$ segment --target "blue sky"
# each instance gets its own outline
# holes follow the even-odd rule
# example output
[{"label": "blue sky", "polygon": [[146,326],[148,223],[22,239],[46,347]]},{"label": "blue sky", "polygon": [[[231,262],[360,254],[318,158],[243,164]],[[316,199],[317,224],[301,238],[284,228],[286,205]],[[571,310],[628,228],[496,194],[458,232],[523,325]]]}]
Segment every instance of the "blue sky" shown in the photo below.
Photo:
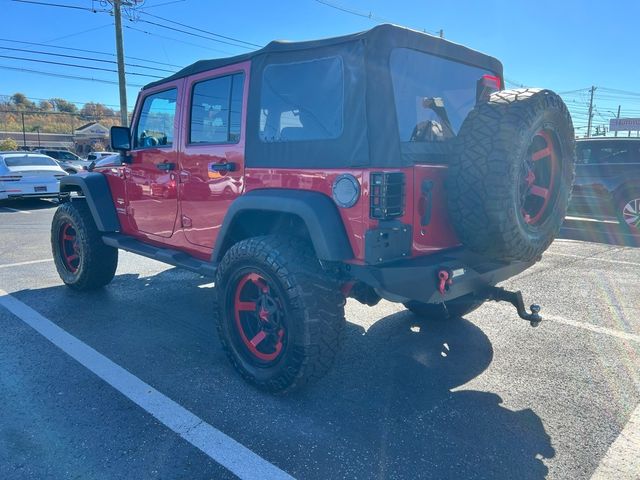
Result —
[{"label": "blue sky", "polygon": [[[597,85],[594,124],[604,124],[621,103],[624,116],[640,116],[640,56],[635,35],[640,15],[640,2],[633,0],[610,2],[583,0],[542,0],[532,1],[504,0],[397,0],[393,1],[329,0],[325,2],[353,12],[345,12],[316,0],[253,1],[192,0],[146,0],[135,18],[125,21],[125,51],[128,63],[170,70],[178,69],[164,64],[183,66],[203,58],[213,58],[245,52],[250,49],[209,40],[211,35],[174,24],[167,29],[148,22],[169,25],[166,19],[261,46],[272,39],[300,40],[332,36],[368,29],[383,20],[430,32],[443,29],[445,38],[495,56],[504,63],[506,79],[514,83],[546,87],[563,93],[573,113],[576,126],[586,125],[587,88]],[[113,64],[6,49],[12,48],[86,57],[109,61],[115,59],[109,56],[56,48],[63,47],[114,53],[113,20],[103,2],[96,0],[33,0],[96,9],[98,13],[82,10],[1,0],[0,55],[23,58],[13,59],[0,57],[0,96],[19,91],[32,98],[62,97],[77,102],[96,101],[115,106],[119,103],[117,85],[92,81],[53,77],[2,68],[25,69],[111,81],[117,81],[116,73],[26,61],[27,58],[113,69]],[[128,71],[163,76],[169,73],[132,66]],[[154,78],[129,75],[129,84],[145,84]],[[139,87],[129,86],[127,103],[134,104]],[[15,41],[41,43],[47,46],[20,44]],[[205,38],[175,31],[180,28]],[[372,20],[358,14],[372,14]]]}]

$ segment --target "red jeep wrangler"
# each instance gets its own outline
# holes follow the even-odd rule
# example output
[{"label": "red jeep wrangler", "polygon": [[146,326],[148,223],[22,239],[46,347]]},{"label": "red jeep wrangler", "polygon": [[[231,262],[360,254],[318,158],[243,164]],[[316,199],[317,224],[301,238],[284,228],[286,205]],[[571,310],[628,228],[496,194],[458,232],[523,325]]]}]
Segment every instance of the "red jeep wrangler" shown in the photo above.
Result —
[{"label": "red jeep wrangler", "polygon": [[517,307],[519,315],[535,325],[541,320],[538,306],[525,310],[520,292],[510,292],[494,286],[533,265],[553,240],[564,217],[574,175],[574,130],[566,106],[554,92],[540,89],[503,90],[502,64],[496,59],[442,39],[395,26],[382,25],[360,34],[300,43],[273,42],[259,51],[231,58],[200,61],[163,80],[145,86],[138,97],[131,128],[113,127],[111,145],[122,154],[99,163],[90,171],[61,180],[61,203],[52,222],[52,245],[56,268],[65,284],[80,290],[102,287],[113,279],[120,248],[215,278],[217,302],[214,310],[220,339],[233,364],[247,381],[269,391],[290,391],[324,375],[334,360],[343,329],[345,296],[373,306],[382,298],[401,303],[417,315],[442,318],[464,315],[488,299],[509,301]]}]

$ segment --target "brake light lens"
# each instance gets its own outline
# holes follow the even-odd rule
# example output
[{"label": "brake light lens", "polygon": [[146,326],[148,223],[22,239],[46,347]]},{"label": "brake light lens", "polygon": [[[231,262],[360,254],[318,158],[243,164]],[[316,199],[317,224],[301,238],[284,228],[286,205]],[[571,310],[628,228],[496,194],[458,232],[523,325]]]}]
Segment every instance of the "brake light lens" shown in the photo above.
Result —
[{"label": "brake light lens", "polygon": [[499,77],[486,74],[482,76],[482,79],[489,85],[493,85],[496,90],[500,90],[501,88],[501,80]]},{"label": "brake light lens", "polygon": [[491,94],[500,90],[501,88],[501,79],[497,76],[485,74],[478,80],[476,88],[476,102],[478,103],[488,101]]},{"label": "brake light lens", "polygon": [[21,175],[7,175],[3,176],[0,176],[0,182],[6,182],[19,181],[23,178],[22,177]]}]

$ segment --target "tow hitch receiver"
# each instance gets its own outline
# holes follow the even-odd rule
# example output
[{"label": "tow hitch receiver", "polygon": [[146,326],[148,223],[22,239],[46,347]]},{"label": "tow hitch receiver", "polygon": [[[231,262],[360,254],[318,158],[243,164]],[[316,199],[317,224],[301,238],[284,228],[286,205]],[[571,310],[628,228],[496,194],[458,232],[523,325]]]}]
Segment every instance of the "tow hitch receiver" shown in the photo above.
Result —
[{"label": "tow hitch receiver", "polygon": [[529,321],[532,327],[537,327],[543,319],[539,314],[541,307],[535,303],[530,306],[531,312],[529,314],[525,308],[521,291],[517,291],[515,292],[506,290],[503,288],[494,286],[487,289],[485,293],[487,299],[497,301],[503,301],[511,303],[515,307],[520,318]]}]

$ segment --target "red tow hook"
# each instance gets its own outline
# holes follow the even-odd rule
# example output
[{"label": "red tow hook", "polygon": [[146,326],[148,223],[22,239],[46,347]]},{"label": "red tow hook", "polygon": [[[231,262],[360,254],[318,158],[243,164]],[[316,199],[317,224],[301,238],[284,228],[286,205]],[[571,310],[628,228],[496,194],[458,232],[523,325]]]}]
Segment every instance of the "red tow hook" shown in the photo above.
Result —
[{"label": "red tow hook", "polygon": [[439,285],[438,289],[441,295],[444,295],[449,286],[453,285],[453,280],[451,272],[447,270],[440,270],[438,273]]}]

